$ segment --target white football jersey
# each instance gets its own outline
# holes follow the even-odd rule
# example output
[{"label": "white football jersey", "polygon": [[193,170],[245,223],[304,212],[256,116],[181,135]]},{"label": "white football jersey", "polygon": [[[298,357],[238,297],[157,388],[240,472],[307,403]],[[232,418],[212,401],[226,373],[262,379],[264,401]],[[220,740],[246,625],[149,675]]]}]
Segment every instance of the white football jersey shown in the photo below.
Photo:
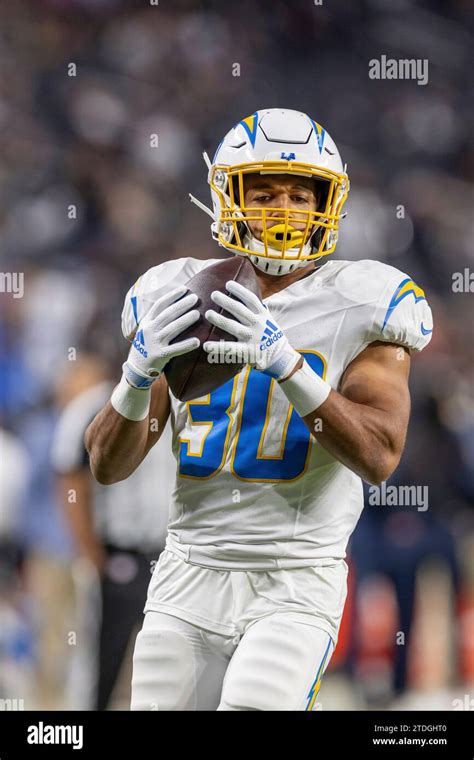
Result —
[{"label": "white football jersey", "polygon": [[[171,505],[167,548],[191,563],[222,569],[274,569],[328,564],[345,557],[348,540],[355,527],[363,507],[362,480],[317,443],[274,379],[248,367],[208,396],[182,403],[170,393],[172,406],[173,452],[177,460],[176,484]],[[263,300],[292,345],[305,356],[311,367],[337,390],[344,371],[351,361],[373,341],[393,342],[420,352],[432,337],[432,315],[422,290],[404,273],[388,265],[372,260],[350,261],[330,260],[307,276]],[[186,282],[200,270],[221,260],[183,258],[153,267],[140,277],[127,295],[122,316],[122,330],[127,339],[132,339],[138,324],[153,303],[171,289]]]}]

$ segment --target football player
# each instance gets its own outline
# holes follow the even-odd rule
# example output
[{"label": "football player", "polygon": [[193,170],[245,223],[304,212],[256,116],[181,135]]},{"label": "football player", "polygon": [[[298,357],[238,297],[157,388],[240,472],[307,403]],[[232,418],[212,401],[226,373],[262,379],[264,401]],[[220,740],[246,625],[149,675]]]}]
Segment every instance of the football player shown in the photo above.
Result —
[{"label": "football player", "polygon": [[[233,334],[250,362],[240,373],[207,396],[183,404],[169,392],[163,371],[169,359],[198,347],[197,337],[169,343],[198,319],[197,297],[187,291],[186,282],[199,271],[219,261],[183,258],[158,265],[142,275],[126,296],[122,319],[123,334],[133,343],[120,380],[109,401],[85,434],[93,472],[100,482],[111,483],[129,476],[157,441],[170,414],[177,473],[166,547],[150,581],[143,628],[136,640],[132,689],[132,710],[316,710],[319,685],[337,642],[347,587],[346,545],[363,508],[362,480],[379,485],[395,470],[403,450],[410,409],[408,382],[411,351],[420,351],[430,341],[433,319],[422,289],[406,273],[374,260],[344,261],[322,259],[335,250],[349,184],[337,147],[323,127],[302,112],[268,108],[241,120],[222,140],[212,162],[207,158],[213,210],[194,200],[212,216],[212,237],[231,254],[249,257],[259,278],[262,300],[234,280],[226,283],[226,293],[215,291],[212,298],[230,317],[211,309],[205,314],[210,323]],[[205,351],[235,350],[235,343],[210,343],[204,345]]]}]

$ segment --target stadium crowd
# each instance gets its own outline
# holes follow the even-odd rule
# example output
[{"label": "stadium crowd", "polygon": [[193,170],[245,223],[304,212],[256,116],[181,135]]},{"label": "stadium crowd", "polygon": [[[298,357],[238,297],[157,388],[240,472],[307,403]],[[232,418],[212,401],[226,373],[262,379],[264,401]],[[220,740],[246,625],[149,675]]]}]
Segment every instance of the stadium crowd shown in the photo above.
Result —
[{"label": "stadium crowd", "polygon": [[[308,0],[227,3],[178,0],[172,4],[108,0],[23,0],[3,6],[0,38],[0,245],[3,272],[24,273],[24,293],[0,295],[0,699],[23,699],[26,707],[57,709],[91,706],[91,677],[86,684],[80,664],[92,655],[73,635],[96,583],[95,568],[80,558],[60,498],[51,452],[61,411],[75,394],[73,365],[86,354],[106,363],[108,378],[118,380],[127,348],[119,327],[124,295],[141,272],[169,258],[227,255],[211,241],[207,217],[189,203],[189,191],[208,202],[203,149],[212,154],[221,138],[235,122],[259,108],[282,106],[308,112],[328,129],[338,144],[352,183],[336,257],[342,259],[376,258],[407,272],[425,290],[434,314],[435,328],[431,346],[411,363],[412,416],[405,454],[391,483],[428,486],[429,508],[367,506],[348,550],[355,579],[348,605],[341,649],[326,678],[345,678],[351,697],[334,696],[334,705],[384,704],[424,688],[423,706],[436,691],[474,683],[474,568],[472,560],[474,540],[474,326],[471,291],[453,291],[454,274],[473,270],[474,143],[472,98],[468,98],[473,24],[472,7],[464,0],[417,2],[413,0],[313,3]],[[370,80],[369,60],[381,57],[429,59],[429,84],[408,80]],[[407,646],[389,648],[382,627],[406,632]],[[428,629],[445,631],[437,651]],[[436,652],[449,666],[436,669]],[[375,629],[374,610],[386,621]],[[368,646],[375,632],[380,649]],[[114,703],[127,707],[126,695]],[[439,593],[429,601],[434,583]]]}]

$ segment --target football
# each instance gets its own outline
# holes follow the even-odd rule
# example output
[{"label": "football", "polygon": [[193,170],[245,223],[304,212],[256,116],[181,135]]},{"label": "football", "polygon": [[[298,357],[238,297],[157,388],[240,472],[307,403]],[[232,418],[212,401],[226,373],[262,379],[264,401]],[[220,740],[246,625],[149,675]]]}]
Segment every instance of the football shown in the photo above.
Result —
[{"label": "football", "polygon": [[235,337],[209,323],[204,315],[210,308],[228,317],[234,318],[211,300],[211,293],[216,289],[228,294],[225,285],[228,280],[234,280],[246,287],[261,299],[261,294],[257,276],[251,262],[245,257],[235,256],[203,269],[186,283],[189,290],[200,297],[195,307],[200,313],[199,320],[173,340],[171,344],[190,337],[198,337],[201,343],[200,347],[186,354],[173,358],[166,366],[164,372],[171,392],[181,401],[187,401],[207,394],[219,387],[240,372],[244,365],[240,363],[211,363],[208,355],[201,346],[208,340],[219,340],[236,341]]}]

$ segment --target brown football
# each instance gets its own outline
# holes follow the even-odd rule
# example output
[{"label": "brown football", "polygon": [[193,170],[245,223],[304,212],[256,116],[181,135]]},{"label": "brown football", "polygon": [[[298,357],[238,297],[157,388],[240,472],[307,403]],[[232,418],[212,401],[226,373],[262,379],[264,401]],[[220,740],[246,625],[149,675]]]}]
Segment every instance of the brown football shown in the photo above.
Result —
[{"label": "brown football", "polygon": [[246,287],[261,299],[261,294],[257,276],[251,262],[245,257],[235,256],[204,268],[188,281],[186,285],[190,291],[198,295],[199,299],[195,307],[200,313],[200,319],[174,339],[171,344],[197,335],[201,343],[200,347],[186,354],[173,358],[166,366],[164,371],[170,389],[176,398],[182,401],[187,401],[207,394],[219,387],[241,371],[243,364],[233,363],[209,363],[208,356],[201,345],[208,340],[219,340],[236,341],[235,337],[216,327],[207,321],[204,315],[207,310],[212,309],[229,317],[235,318],[211,300],[211,294],[215,289],[230,295],[226,290],[225,285],[228,280],[234,280]]}]

